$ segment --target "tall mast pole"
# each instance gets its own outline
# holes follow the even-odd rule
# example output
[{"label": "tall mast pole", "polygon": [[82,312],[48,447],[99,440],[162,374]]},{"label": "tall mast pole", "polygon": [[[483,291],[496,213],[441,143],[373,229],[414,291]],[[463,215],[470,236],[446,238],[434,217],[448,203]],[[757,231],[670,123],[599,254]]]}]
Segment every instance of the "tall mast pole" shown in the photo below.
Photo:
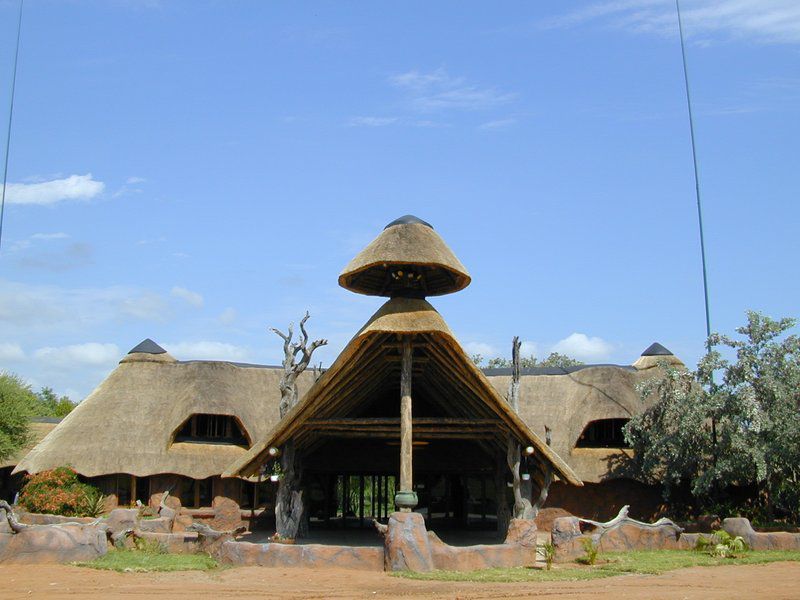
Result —
[{"label": "tall mast pole", "polygon": [[2,189],[0,197],[0,246],[2,243],[2,237],[4,218],[4,212],[6,193],[10,145],[11,135],[17,70],[20,42],[24,0],[20,0],[17,29],[16,43],[11,84],[11,89],[5,152]]},{"label": "tall mast pole", "polygon": [[676,8],[678,20],[686,98],[687,103],[694,173],[696,198],[700,241],[703,281],[706,328],[706,344],[711,334],[709,300],[707,271],[700,189],[693,116],[689,82],[685,47],[683,26],[679,0],[676,0]]}]

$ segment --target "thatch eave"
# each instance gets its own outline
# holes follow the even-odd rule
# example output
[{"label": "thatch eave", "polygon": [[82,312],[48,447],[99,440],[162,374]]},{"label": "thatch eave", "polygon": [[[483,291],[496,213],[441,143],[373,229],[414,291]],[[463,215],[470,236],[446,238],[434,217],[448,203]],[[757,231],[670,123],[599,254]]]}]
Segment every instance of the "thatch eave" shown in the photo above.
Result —
[{"label": "thatch eave", "polygon": [[262,440],[258,442],[244,455],[225,469],[223,476],[249,476],[255,474],[260,466],[269,459],[269,449],[284,445],[300,425],[324,406],[325,394],[334,393],[327,388],[334,387],[357,362],[360,352],[381,336],[391,334],[399,336],[417,334],[441,344],[460,370],[469,380],[467,384],[518,439],[524,444],[533,446],[539,460],[550,463],[560,478],[574,485],[582,485],[580,480],[566,463],[534,433],[530,429],[523,419],[515,413],[476,366],[470,361],[441,317],[429,303],[422,299],[394,298],[384,304],[348,344],[333,364],[318,380],[301,400]]}]

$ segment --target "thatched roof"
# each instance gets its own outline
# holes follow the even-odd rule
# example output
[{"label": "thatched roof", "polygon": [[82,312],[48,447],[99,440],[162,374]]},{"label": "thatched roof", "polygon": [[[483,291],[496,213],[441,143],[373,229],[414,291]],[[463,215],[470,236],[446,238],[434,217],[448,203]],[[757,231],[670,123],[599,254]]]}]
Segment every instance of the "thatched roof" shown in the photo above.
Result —
[{"label": "thatched roof", "polygon": [[[436,296],[458,291],[469,285],[471,279],[466,269],[431,225],[410,214],[394,221],[347,265],[338,278],[339,285],[357,293],[382,296],[393,296],[402,288],[401,283],[412,277],[419,296]],[[397,272],[403,273],[398,277]]]},{"label": "thatched roof", "polygon": [[[193,414],[215,414],[236,416],[251,439],[260,439],[278,418],[279,382],[282,372],[279,368],[252,368],[224,362],[204,361],[178,362],[166,353],[135,352],[126,356],[115,370],[18,464],[16,471],[36,472],[68,464],[85,476],[124,473],[141,476],[163,473],[173,473],[199,479],[220,474],[226,466],[246,452],[245,448],[233,445],[172,441],[177,429]],[[299,381],[301,392],[309,388],[311,374]]]},{"label": "thatched roof", "polygon": [[[35,472],[69,463],[84,475],[91,476],[122,472],[141,476],[167,472],[202,478],[243,467],[277,439],[286,423],[278,423],[280,368],[212,361],[178,362],[167,353],[151,354],[141,352],[127,355],[116,369],[45,439],[20,461],[17,470]],[[673,356],[643,357],[654,362],[640,367],[608,365],[583,365],[566,369],[522,370],[520,420],[524,428],[512,424],[515,431],[530,431],[543,437],[545,424],[552,428],[553,449],[582,481],[596,482],[606,477],[619,451],[599,448],[574,448],[578,438],[589,421],[608,418],[628,418],[646,408],[635,389],[636,384],[657,374],[658,359],[679,360]],[[495,370],[479,371],[467,361],[443,319],[426,301],[397,298],[385,304],[356,335],[334,365],[304,398],[302,394],[312,387],[313,375],[306,371],[299,380],[302,403],[294,410],[326,401],[325,389],[352,360],[375,349],[376,338],[398,332],[415,333],[431,341],[431,351],[444,352],[460,377],[466,377],[494,407],[503,407],[511,373]],[[229,414],[238,417],[251,439],[260,442],[249,452],[237,446],[190,443],[169,444],[176,429],[192,413]],[[439,361],[435,361],[426,381],[415,383],[415,389],[431,388],[447,376]],[[54,424],[40,423],[33,426],[43,437]],[[375,378],[394,379],[394,375],[375,369]],[[296,418],[292,412],[284,421]]]},{"label": "thatched roof", "polygon": [[13,455],[0,462],[0,468],[5,468],[17,465],[24,456],[53,430],[60,421],[60,419],[54,418],[36,418],[30,424],[30,442]]},{"label": "thatched roof", "polygon": [[[578,440],[587,425],[593,421],[604,419],[627,419],[644,411],[651,403],[642,400],[636,388],[638,384],[659,375],[658,368],[662,363],[684,366],[681,361],[660,344],[655,344],[645,351],[653,353],[640,357],[632,366],[616,365],[580,365],[566,368],[532,369],[522,373],[520,391],[520,416],[534,428],[546,425],[552,429],[552,447],[574,470],[584,482],[597,482],[608,478],[619,462],[621,455],[631,452],[612,448],[576,448]],[[510,373],[497,369],[488,378],[499,393],[505,393],[510,383]]]},{"label": "thatched roof", "polygon": [[653,342],[642,354],[633,365],[637,370],[645,370],[654,368],[664,364],[680,367],[685,367],[684,363],[665,347],[657,342]]},{"label": "thatched roof", "polygon": [[535,447],[534,459],[541,469],[548,463],[563,480],[576,485],[582,484],[567,464],[530,429],[467,356],[438,312],[425,299],[393,298],[384,304],[348,344],[336,360],[295,407],[245,454],[231,464],[223,475],[252,476],[269,457],[270,447],[280,447],[291,438],[298,445],[315,443],[319,424],[351,415],[375,399],[393,393],[399,381],[398,336],[414,335],[415,362],[423,362],[422,369],[413,376],[414,398],[421,398],[447,412],[447,417],[482,419],[491,442],[504,452],[506,436],[510,433],[522,443]]}]

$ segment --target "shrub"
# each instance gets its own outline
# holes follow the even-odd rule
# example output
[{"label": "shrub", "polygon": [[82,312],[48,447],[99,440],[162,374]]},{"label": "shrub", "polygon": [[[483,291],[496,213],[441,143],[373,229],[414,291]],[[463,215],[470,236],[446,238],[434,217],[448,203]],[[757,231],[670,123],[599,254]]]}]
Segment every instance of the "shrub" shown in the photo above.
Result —
[{"label": "shrub", "polygon": [[555,556],[555,545],[551,542],[547,542],[542,546],[543,550],[543,553],[546,564],[546,569],[549,570],[551,569]]},{"label": "shrub", "polygon": [[587,564],[591,565],[595,565],[597,558],[599,550],[598,546],[591,537],[584,537],[581,539],[581,543],[586,554],[586,556],[582,558]]},{"label": "shrub", "polygon": [[26,476],[26,483],[19,497],[19,504],[30,512],[51,514],[76,517],[85,516],[98,516],[102,511],[104,498],[101,493],[96,487],[80,482],[76,472],[67,466],[54,469]]},{"label": "shrub", "polygon": [[728,558],[738,557],[748,550],[747,544],[742,536],[733,536],[724,530],[719,530],[714,532],[708,537],[701,535],[699,536],[695,545],[695,550],[706,553],[713,557]]}]

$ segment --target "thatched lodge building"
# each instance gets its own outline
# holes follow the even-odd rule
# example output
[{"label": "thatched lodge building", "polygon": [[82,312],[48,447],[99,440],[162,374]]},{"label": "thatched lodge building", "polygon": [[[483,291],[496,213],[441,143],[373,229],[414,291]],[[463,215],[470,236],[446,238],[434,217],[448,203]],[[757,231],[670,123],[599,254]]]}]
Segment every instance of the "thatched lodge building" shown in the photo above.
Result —
[{"label": "thatched lodge building", "polygon": [[[631,365],[597,365],[521,370],[518,410],[507,402],[511,370],[476,368],[428,297],[459,291],[471,283],[468,272],[430,225],[414,217],[404,217],[391,224],[343,270],[338,283],[353,292],[389,297],[385,304],[364,324],[330,367],[321,373],[306,371],[297,378],[299,401],[280,419],[280,384],[285,368],[217,361],[179,361],[149,339],[129,351],[113,372],[16,465],[16,472],[35,472],[69,464],[121,505],[147,503],[166,490],[198,517],[222,498],[238,502],[244,518],[274,519],[276,458],[290,445],[297,455],[307,523],[314,527],[367,526],[371,517],[384,518],[398,505],[421,512],[433,527],[492,528],[511,494],[506,448],[509,437],[524,449],[521,468],[525,494],[534,500],[550,475],[556,477],[545,507],[558,507],[586,517],[614,515],[622,504],[633,504],[632,515],[653,512],[659,500],[658,491],[620,476],[615,469],[628,452],[620,431],[626,421],[644,409],[635,385],[654,375],[662,361],[681,363],[661,345],[653,344]],[[553,432],[550,443],[545,442],[545,425]]]}]

